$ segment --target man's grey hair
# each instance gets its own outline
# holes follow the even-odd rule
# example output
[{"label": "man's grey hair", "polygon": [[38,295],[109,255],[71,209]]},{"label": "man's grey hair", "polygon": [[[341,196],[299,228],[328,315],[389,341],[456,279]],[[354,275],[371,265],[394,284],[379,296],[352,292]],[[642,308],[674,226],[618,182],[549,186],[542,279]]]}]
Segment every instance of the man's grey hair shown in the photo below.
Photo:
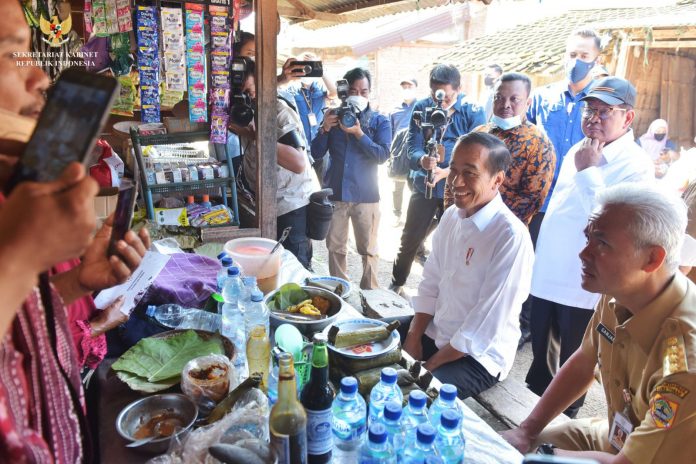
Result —
[{"label": "man's grey hair", "polygon": [[598,206],[603,210],[615,206],[627,208],[633,213],[625,226],[634,239],[634,245],[638,248],[643,248],[649,246],[661,246],[666,252],[665,264],[672,272],[678,268],[687,222],[687,208],[682,199],[675,195],[653,186],[642,183],[623,183],[606,189],[598,196]]}]

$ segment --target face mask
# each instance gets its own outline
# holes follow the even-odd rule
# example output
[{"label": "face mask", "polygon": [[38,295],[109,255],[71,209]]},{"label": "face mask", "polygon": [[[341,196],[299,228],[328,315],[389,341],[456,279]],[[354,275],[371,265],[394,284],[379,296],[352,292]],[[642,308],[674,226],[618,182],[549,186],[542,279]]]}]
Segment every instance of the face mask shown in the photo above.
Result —
[{"label": "face mask", "polygon": [[491,76],[487,76],[484,78],[484,82],[485,86],[490,87],[495,83],[495,78]]},{"label": "face mask", "polygon": [[368,104],[368,99],[364,97],[360,96],[349,96],[346,101],[349,104],[356,108],[359,112],[362,112],[367,108]]},{"label": "face mask", "polygon": [[666,134],[654,134],[654,137],[656,141],[661,141],[665,138]]},{"label": "face mask", "polygon": [[503,118],[496,116],[494,113],[491,117],[491,122],[498,127],[503,130],[508,130],[518,126],[522,123],[520,115],[509,118]]},{"label": "face mask", "polygon": [[566,64],[566,73],[569,80],[573,83],[577,83],[583,80],[588,74],[595,64],[595,61],[587,62],[577,59],[570,61]]},{"label": "face mask", "polygon": [[416,90],[413,88],[405,88],[407,89],[402,89],[402,95],[403,101],[410,101],[415,99],[416,95]]}]

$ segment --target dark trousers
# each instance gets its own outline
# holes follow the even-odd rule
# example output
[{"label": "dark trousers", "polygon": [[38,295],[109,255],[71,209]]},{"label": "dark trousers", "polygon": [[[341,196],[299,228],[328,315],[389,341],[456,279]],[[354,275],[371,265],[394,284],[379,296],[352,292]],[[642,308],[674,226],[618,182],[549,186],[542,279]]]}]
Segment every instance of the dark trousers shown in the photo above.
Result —
[{"label": "dark trousers", "polygon": [[306,268],[310,267],[312,255],[311,241],[307,236],[307,211],[308,207],[305,206],[277,217],[277,235],[279,239],[285,227],[293,226],[290,233],[283,244],[284,248],[288,250],[297,257],[301,264]]},{"label": "dark trousers", "polygon": [[405,223],[402,234],[400,248],[393,266],[392,280],[392,284],[398,286],[404,285],[409,275],[413,261],[417,251],[432,228],[433,218],[439,220],[443,212],[443,200],[435,198],[430,199],[426,199],[422,192],[414,191],[410,198]]},{"label": "dark trousers", "polygon": [[[532,296],[530,295],[524,303],[523,303],[520,315],[520,326],[523,336],[530,331],[531,305]],[[534,249],[535,249],[541,224],[545,214],[544,212],[538,212],[532,219],[528,227]]]},{"label": "dark trousers", "polygon": [[[540,397],[551,382],[557,370],[557,366],[562,366],[567,360],[580,346],[587,326],[593,314],[592,310],[567,306],[532,296],[531,328],[533,360],[527,375],[526,381],[530,389]],[[573,419],[584,402],[584,395],[570,406],[564,413]]]},{"label": "dark trousers", "polygon": [[[498,376],[494,377],[478,362],[470,356],[464,356],[464,357],[452,362],[443,365],[433,371],[432,374],[443,383],[447,383],[455,385],[458,391],[458,398],[464,399],[477,394],[495,385],[498,381]],[[423,357],[426,361],[436,353],[438,349],[434,341],[426,335],[423,335],[421,341],[423,349]]]}]

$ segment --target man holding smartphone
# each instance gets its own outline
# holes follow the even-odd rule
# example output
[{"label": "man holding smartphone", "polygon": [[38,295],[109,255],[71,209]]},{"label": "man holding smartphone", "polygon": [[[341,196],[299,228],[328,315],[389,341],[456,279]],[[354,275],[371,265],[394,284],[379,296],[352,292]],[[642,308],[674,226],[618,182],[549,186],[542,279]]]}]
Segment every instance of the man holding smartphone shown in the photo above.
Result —
[{"label": "man holding smartphone", "polygon": [[[93,199],[97,192],[97,184],[87,177],[83,166],[73,162],[57,180],[42,183],[22,182],[5,198],[0,201],[0,290],[3,297],[0,316],[0,461],[83,462],[91,459],[84,415],[84,400],[74,348],[67,325],[65,305],[97,290],[123,282],[138,265],[149,244],[147,232],[137,236],[131,232],[117,245],[119,256],[108,256],[106,252],[111,231],[109,222],[93,237],[95,222]],[[18,66],[15,52],[29,52],[31,35],[19,2],[0,2],[0,108],[16,117],[38,118],[44,103],[44,95],[49,85],[48,77],[38,68]],[[3,140],[0,144],[0,188],[5,186],[19,153],[24,150],[24,144]],[[82,263],[72,271],[54,276],[49,292],[42,295],[36,286],[39,275],[56,264],[83,255]]]}]

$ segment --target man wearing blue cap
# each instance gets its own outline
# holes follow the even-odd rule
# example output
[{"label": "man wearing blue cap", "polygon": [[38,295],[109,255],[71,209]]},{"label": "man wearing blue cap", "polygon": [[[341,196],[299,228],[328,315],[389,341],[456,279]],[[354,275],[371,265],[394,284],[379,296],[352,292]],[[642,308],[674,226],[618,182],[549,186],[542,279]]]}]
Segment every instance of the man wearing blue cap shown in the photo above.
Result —
[{"label": "man wearing blue cap", "polygon": [[[636,90],[627,80],[616,77],[607,77],[596,82],[583,100],[585,104],[582,113],[582,130],[585,137],[570,149],[561,168],[552,198],[540,229],[531,287],[532,303],[531,324],[533,359],[526,380],[531,390],[539,395],[543,394],[558,369],[580,345],[587,324],[599,299],[599,295],[584,290],[581,286],[582,269],[579,254],[586,242],[583,232],[596,203],[597,194],[607,187],[625,182],[653,182],[654,168],[648,155],[636,144],[631,125],[635,117],[634,109]],[[567,415],[574,417],[584,401],[583,396],[566,410]]]}]

